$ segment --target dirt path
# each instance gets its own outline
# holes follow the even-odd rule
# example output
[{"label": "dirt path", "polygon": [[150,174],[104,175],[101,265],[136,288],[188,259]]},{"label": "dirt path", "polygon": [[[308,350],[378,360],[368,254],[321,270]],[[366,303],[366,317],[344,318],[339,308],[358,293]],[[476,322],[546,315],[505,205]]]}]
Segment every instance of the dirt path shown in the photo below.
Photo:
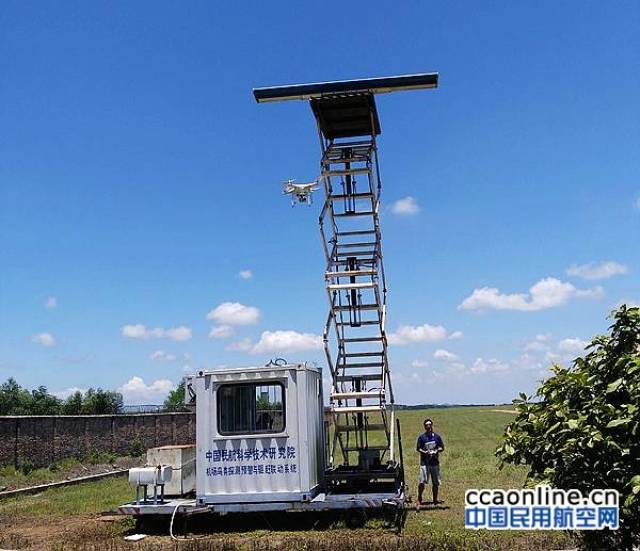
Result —
[{"label": "dirt path", "polygon": [[7,549],[48,549],[71,543],[83,546],[95,545],[98,549],[103,541],[115,539],[121,540],[128,529],[119,522],[102,522],[98,516],[92,515],[82,515],[80,516],[59,518],[53,517],[44,517],[35,522],[33,518],[23,519],[14,516],[10,522],[5,522],[5,518],[0,519],[2,526],[0,530],[0,548]]}]

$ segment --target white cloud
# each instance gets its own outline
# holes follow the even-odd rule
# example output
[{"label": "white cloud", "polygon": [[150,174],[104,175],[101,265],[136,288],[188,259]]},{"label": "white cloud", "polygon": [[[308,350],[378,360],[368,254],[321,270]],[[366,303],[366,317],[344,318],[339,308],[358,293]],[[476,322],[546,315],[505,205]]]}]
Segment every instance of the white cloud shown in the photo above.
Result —
[{"label": "white cloud", "polygon": [[122,336],[129,338],[140,339],[149,338],[147,331],[144,325],[140,324],[135,324],[133,325],[126,325],[121,328],[121,332]]},{"label": "white cloud", "polygon": [[467,381],[470,375],[476,375],[497,374],[504,373],[510,370],[510,365],[494,358],[487,360],[478,357],[474,362],[471,367],[467,367],[463,363],[456,361],[448,362],[445,367],[432,370],[432,376],[437,379],[443,380],[450,379],[461,381]]},{"label": "white cloud", "polygon": [[257,323],[260,317],[260,310],[252,306],[248,306],[235,302],[224,302],[219,305],[208,313],[207,320],[214,320],[220,324],[233,326],[250,325]]},{"label": "white cloud", "polygon": [[252,271],[248,269],[244,269],[239,272],[238,275],[241,279],[247,280],[252,278],[254,276],[253,275]]},{"label": "white cloud", "polygon": [[231,351],[236,351],[245,352],[251,350],[253,344],[249,338],[244,338],[244,339],[229,344],[226,348],[226,350]]},{"label": "white cloud", "polygon": [[234,329],[229,325],[219,325],[211,328],[209,334],[209,338],[221,339],[225,339],[231,337],[234,333]]},{"label": "white cloud", "polygon": [[172,354],[166,352],[162,350],[157,350],[150,354],[150,359],[160,362],[171,362],[176,360],[176,356]]},{"label": "white cloud", "polygon": [[419,360],[414,360],[410,363],[413,368],[417,368],[420,369],[429,367],[429,363],[427,361]]},{"label": "white cloud", "polygon": [[544,351],[549,349],[549,345],[548,343],[551,337],[551,334],[538,334],[533,341],[531,341],[525,345],[524,350],[527,351]]},{"label": "white cloud", "polygon": [[163,402],[166,398],[169,392],[175,389],[174,383],[167,379],[159,379],[147,385],[141,377],[134,376],[117,390],[122,393],[124,402],[130,404],[154,404]]},{"label": "white cloud", "polygon": [[421,210],[414,197],[408,196],[395,201],[391,206],[391,213],[399,215],[414,215],[420,212]]},{"label": "white cloud", "polygon": [[87,389],[84,388],[74,387],[70,387],[59,391],[52,391],[52,394],[58,398],[64,400],[66,400],[68,397],[77,392],[84,394]]},{"label": "white cloud", "polygon": [[561,281],[551,276],[540,280],[531,287],[528,293],[503,294],[496,288],[485,287],[477,289],[458,306],[458,310],[471,310],[480,311],[493,309],[498,310],[533,311],[537,311],[564,305],[572,298],[591,297],[599,297],[603,295],[602,287],[582,290],[575,287],[570,283]]},{"label": "white cloud", "polygon": [[434,352],[433,357],[434,359],[447,362],[451,362],[459,360],[459,357],[455,354],[448,351],[444,349],[438,349]]},{"label": "white cloud", "polygon": [[636,209],[640,210],[640,194],[636,199],[634,203],[634,205]]},{"label": "white cloud", "polygon": [[560,351],[574,353],[580,353],[584,352],[585,347],[589,344],[587,341],[582,340],[578,338],[568,338],[561,340],[558,344],[558,348]]},{"label": "white cloud", "polygon": [[464,335],[462,331],[453,331],[448,337],[448,339],[453,340],[457,340],[462,339]]},{"label": "white cloud", "polygon": [[497,372],[504,372],[510,369],[509,368],[508,364],[502,362],[496,359],[485,360],[481,358],[477,358],[474,363],[470,369],[470,373],[479,374]]},{"label": "white cloud", "polygon": [[166,329],[160,328],[148,329],[142,324],[131,324],[125,325],[121,328],[121,335],[128,338],[146,340],[154,338],[167,338],[178,342],[192,339],[192,330],[186,326],[182,326]]},{"label": "white cloud", "polygon": [[52,334],[44,332],[46,333],[42,333],[36,334],[31,337],[31,341],[45,347],[50,347],[55,346],[56,342],[55,338]]},{"label": "white cloud", "polygon": [[435,326],[429,324],[425,324],[420,326],[414,326],[402,325],[394,332],[387,335],[388,343],[392,345],[406,345],[411,343],[428,342],[433,342],[443,340],[449,338],[460,338],[456,335],[462,333],[456,332],[449,335],[444,327],[439,325]]},{"label": "white cloud", "polygon": [[57,306],[57,301],[56,297],[52,296],[49,296],[46,300],[43,306],[47,309],[55,309]]},{"label": "white cloud", "polygon": [[589,343],[577,337],[567,338],[557,341],[553,340],[550,334],[537,335],[535,340],[528,343],[524,349],[525,353],[521,355],[519,359],[514,361],[514,366],[529,370],[539,370],[541,374],[549,368],[550,364],[565,363],[570,361],[576,355],[581,355],[585,353],[585,348]]},{"label": "white cloud", "polygon": [[192,358],[190,353],[186,352],[182,354],[182,360],[183,364],[182,369],[184,373],[191,373],[193,370],[191,363]]},{"label": "white cloud", "polygon": [[465,365],[459,362],[454,362],[446,365],[446,367],[432,370],[431,375],[434,379],[441,380],[453,379],[459,381],[464,380],[468,375],[468,371]]},{"label": "white cloud", "polygon": [[279,330],[275,331],[264,331],[259,340],[251,349],[252,353],[295,352],[321,349],[323,345],[322,336],[308,333],[302,333],[290,330]]},{"label": "white cloud", "polygon": [[545,343],[537,341],[532,341],[528,343],[527,343],[524,348],[525,352],[536,352],[548,350],[548,345]]},{"label": "white cloud", "polygon": [[605,261],[600,263],[592,262],[587,264],[570,266],[566,271],[567,275],[581,278],[589,280],[594,280],[607,279],[616,275],[620,275],[628,273],[628,267],[618,262],[612,261]]},{"label": "white cloud", "polygon": [[522,369],[531,370],[539,370],[544,368],[546,364],[537,356],[527,353],[525,353],[518,357],[513,363],[515,366]]},{"label": "white cloud", "polygon": [[466,367],[463,363],[459,362],[452,362],[447,368],[448,373],[460,374],[466,371]]},{"label": "white cloud", "polygon": [[192,339],[192,331],[190,328],[183,326],[178,327],[165,330],[165,336],[175,341],[184,341]]},{"label": "white cloud", "polygon": [[550,350],[546,352],[544,357],[546,361],[555,363],[560,362],[561,358],[562,360],[562,355],[554,351]]}]

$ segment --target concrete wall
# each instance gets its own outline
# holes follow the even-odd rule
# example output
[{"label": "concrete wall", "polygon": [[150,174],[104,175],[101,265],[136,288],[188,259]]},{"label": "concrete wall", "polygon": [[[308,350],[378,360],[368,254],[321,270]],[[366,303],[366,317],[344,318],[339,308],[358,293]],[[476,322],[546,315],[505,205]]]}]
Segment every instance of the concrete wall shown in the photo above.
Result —
[{"label": "concrete wall", "polygon": [[160,413],[155,414],[102,415],[86,416],[12,416],[0,417],[0,466],[11,465],[18,467],[28,462],[37,467],[47,466],[61,459],[69,457],[82,457],[94,452],[104,451],[124,455],[129,453],[133,447],[141,447],[145,450],[151,447],[174,444],[195,444],[195,413]]}]

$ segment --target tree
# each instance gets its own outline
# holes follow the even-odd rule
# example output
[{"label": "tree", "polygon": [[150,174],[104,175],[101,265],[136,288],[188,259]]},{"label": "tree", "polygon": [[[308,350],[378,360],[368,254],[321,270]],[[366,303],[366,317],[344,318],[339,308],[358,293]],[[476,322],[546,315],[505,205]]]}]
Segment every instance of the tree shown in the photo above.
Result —
[{"label": "tree", "polygon": [[30,392],[26,389],[22,388],[13,378],[9,378],[6,382],[0,385],[0,415],[51,415],[60,413],[61,405],[61,400],[54,396],[48,393],[46,387],[42,386],[35,389]]},{"label": "tree", "polygon": [[31,396],[29,392],[18,384],[14,378],[10,378],[0,386],[0,415],[24,415],[28,414],[31,400]]},{"label": "tree", "polygon": [[82,410],[83,396],[81,391],[77,391],[67,397],[67,398],[63,405],[63,413],[66,415],[77,415],[81,414]]},{"label": "tree", "polygon": [[185,384],[184,379],[177,387],[175,390],[169,392],[168,396],[164,402],[164,407],[169,411],[179,411],[184,409],[185,397]]},{"label": "tree", "polygon": [[89,388],[83,397],[81,411],[82,414],[116,414],[121,412],[123,408],[123,398],[121,393],[113,391],[105,391],[100,388],[97,389]]},{"label": "tree", "polygon": [[280,410],[282,407],[281,402],[277,401],[272,402],[268,395],[262,395],[257,397],[256,402],[256,410],[260,411],[271,410]]},{"label": "tree", "polygon": [[58,398],[48,393],[46,387],[40,385],[38,388],[31,391],[30,415],[55,415],[60,414],[62,407],[62,401]]},{"label": "tree", "polygon": [[517,413],[515,420],[507,426],[502,444],[496,452],[502,463],[528,465],[528,481],[536,483],[546,483],[558,489],[579,489],[584,495],[597,488],[616,489],[620,494],[620,530],[585,531],[578,533],[582,546],[591,549],[631,549],[640,542],[640,309],[623,306],[612,313],[613,321],[608,335],[598,336],[586,347],[588,354],[574,360],[572,367],[553,366],[553,376],[544,381],[532,398],[520,393],[520,399],[514,401]]},{"label": "tree", "polygon": [[63,413],[68,415],[89,414],[114,414],[121,413],[123,408],[123,398],[121,393],[113,391],[105,391],[100,388],[96,389],[89,388],[84,395],[78,390],[64,401],[50,394],[43,385],[31,391],[23,388],[12,378],[10,378],[0,386],[0,415],[55,415]]}]

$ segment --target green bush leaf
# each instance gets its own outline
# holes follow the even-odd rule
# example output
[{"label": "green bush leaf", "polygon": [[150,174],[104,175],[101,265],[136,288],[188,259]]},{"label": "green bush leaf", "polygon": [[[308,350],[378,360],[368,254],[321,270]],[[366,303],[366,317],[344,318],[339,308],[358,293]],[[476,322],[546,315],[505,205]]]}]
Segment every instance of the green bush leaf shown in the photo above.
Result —
[{"label": "green bush leaf", "polygon": [[630,418],[619,418],[621,419],[616,419],[609,422],[606,426],[608,428],[614,428],[622,425],[627,424],[633,420]]},{"label": "green bush leaf", "polygon": [[623,379],[619,378],[613,382],[608,385],[607,388],[606,393],[609,394],[614,392],[619,388],[622,383]]}]

